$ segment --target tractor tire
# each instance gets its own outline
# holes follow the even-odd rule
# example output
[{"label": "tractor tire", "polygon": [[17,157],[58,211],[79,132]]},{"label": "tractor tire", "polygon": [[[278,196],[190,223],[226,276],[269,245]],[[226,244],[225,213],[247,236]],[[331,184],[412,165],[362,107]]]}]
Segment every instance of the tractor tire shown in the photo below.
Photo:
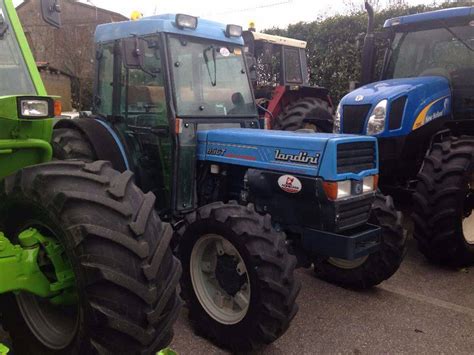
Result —
[{"label": "tractor tire", "polygon": [[249,352],[273,342],[286,331],[298,308],[295,301],[300,289],[300,283],[294,279],[293,273],[296,265],[296,258],[287,253],[285,242],[285,235],[272,229],[270,215],[263,216],[255,212],[253,205],[241,206],[234,201],[227,204],[218,202],[203,206],[186,218],[177,235],[179,242],[178,251],[183,267],[183,275],[181,283],[182,294],[189,307],[189,316],[197,334],[206,337],[219,346],[235,352]]},{"label": "tractor tire", "polygon": [[371,214],[369,218],[369,223],[378,225],[382,228],[381,245],[380,250],[367,256],[352,261],[335,258],[317,258],[314,264],[314,270],[317,277],[324,280],[346,288],[355,289],[368,289],[391,277],[398,269],[404,257],[406,248],[406,236],[402,227],[401,220],[401,213],[395,209],[392,198],[377,192],[376,198],[372,206]]},{"label": "tractor tire", "polygon": [[438,143],[433,144],[432,149],[425,158],[422,166],[418,175],[419,181],[413,197],[414,205],[413,215],[414,225],[414,237],[417,241],[419,249],[431,262],[460,267],[474,264],[474,217],[472,210],[474,199],[474,137],[462,136],[458,137],[449,137]]},{"label": "tractor tire", "polygon": [[333,114],[328,102],[319,98],[309,97],[304,97],[290,104],[277,116],[273,125],[273,130],[294,131],[304,129],[311,129],[316,132],[333,133]]},{"label": "tractor tire", "polygon": [[10,336],[15,354],[87,354],[102,353],[133,354],[138,353],[153,354],[169,344],[173,335],[173,325],[178,315],[181,304],[177,291],[181,269],[179,261],[172,255],[169,243],[173,233],[169,225],[162,223],[153,208],[155,199],[153,193],[145,194],[133,184],[131,172],[120,173],[112,169],[110,163],[102,161],[91,163],[60,161],[26,168],[0,182],[0,222],[7,237],[14,242],[20,231],[30,227],[36,228],[45,235],[55,238],[64,249],[63,255],[71,265],[75,278],[76,303],[70,306],[55,306],[47,300],[24,292],[17,294],[9,293],[0,296],[1,323]]},{"label": "tractor tire", "polygon": [[81,132],[76,129],[66,128],[53,129],[52,149],[53,147],[53,157],[58,160],[79,160],[87,162],[91,162],[97,160],[93,148]]}]

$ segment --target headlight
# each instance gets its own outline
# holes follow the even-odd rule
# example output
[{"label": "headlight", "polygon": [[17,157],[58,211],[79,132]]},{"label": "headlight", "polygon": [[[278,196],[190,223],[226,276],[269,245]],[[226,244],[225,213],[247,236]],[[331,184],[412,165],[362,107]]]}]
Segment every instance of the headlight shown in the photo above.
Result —
[{"label": "headlight", "polygon": [[35,99],[29,99],[23,98],[25,99],[19,99],[19,114],[20,118],[47,118],[52,116],[54,109],[52,106],[53,102],[49,100]]},{"label": "headlight", "polygon": [[242,27],[238,25],[234,25],[230,24],[226,26],[226,36],[229,37],[240,37],[242,34]]},{"label": "headlight", "polygon": [[369,118],[367,126],[367,135],[375,135],[380,133],[384,131],[385,127],[387,100],[382,100],[377,104],[373,110],[371,115]]},{"label": "headlight", "polygon": [[193,16],[182,14],[177,14],[175,20],[177,26],[182,29],[183,28],[188,28],[194,30],[197,28],[198,22],[198,18]]},{"label": "headlight", "polygon": [[349,180],[339,181],[335,182],[331,181],[323,181],[323,188],[325,192],[327,197],[331,200],[337,200],[348,197],[353,196],[358,196],[362,194],[371,192],[376,191],[378,182],[378,175],[366,176],[368,177],[363,178],[363,181]]},{"label": "headlight", "polygon": [[336,110],[335,118],[334,119],[333,129],[333,133],[340,133],[340,129],[341,111],[341,105],[339,104]]},{"label": "headlight", "polygon": [[378,175],[372,175],[363,178],[363,193],[371,192],[377,190],[378,180]]}]

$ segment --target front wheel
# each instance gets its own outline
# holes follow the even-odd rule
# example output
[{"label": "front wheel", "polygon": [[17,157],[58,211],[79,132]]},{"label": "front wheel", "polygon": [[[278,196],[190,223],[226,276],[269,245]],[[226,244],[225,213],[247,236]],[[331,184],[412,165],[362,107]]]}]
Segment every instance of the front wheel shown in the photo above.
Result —
[{"label": "front wheel", "polygon": [[56,162],[26,168],[0,182],[0,223],[2,230],[12,243],[17,244],[19,235],[25,231],[35,230],[47,239],[38,251],[38,266],[53,286],[64,283],[64,275],[69,275],[70,285],[52,298],[43,298],[24,292],[3,294],[0,298],[1,323],[10,335],[15,354],[153,353],[168,345],[172,337],[172,328],[179,311],[180,301],[176,291],[180,274],[180,263],[173,257],[169,244],[172,235],[171,228],[162,223],[153,209],[155,197],[151,193],[145,194],[134,185],[131,172],[120,173],[112,169],[109,162],[98,161],[88,164],[81,162]]},{"label": "front wheel", "polygon": [[406,237],[401,224],[401,213],[396,210],[391,197],[377,193],[375,201],[374,201],[369,219],[369,223],[380,226],[382,235],[380,249],[376,252],[364,257],[353,260],[347,260],[336,258],[317,258],[314,263],[314,269],[317,277],[340,286],[355,289],[366,289],[374,286],[391,277],[398,269],[404,257],[406,244]]},{"label": "front wheel", "polygon": [[414,204],[414,236],[418,243],[419,249],[430,261],[440,264],[448,264],[454,266],[466,266],[474,263],[474,216],[472,212],[474,205],[474,137],[449,137],[438,143],[435,143],[425,159],[418,175],[419,181],[413,198]]},{"label": "front wheel", "polygon": [[183,264],[182,293],[189,306],[190,318],[198,333],[208,338],[218,345],[234,351],[247,352],[274,341],[285,332],[297,311],[296,299],[301,285],[294,279],[293,273],[296,263],[295,257],[289,255],[286,249],[284,233],[277,232],[272,228],[270,216],[262,216],[256,213],[252,205],[241,206],[236,203],[225,204],[218,202],[202,207],[188,217],[178,233],[179,243],[179,255]]}]

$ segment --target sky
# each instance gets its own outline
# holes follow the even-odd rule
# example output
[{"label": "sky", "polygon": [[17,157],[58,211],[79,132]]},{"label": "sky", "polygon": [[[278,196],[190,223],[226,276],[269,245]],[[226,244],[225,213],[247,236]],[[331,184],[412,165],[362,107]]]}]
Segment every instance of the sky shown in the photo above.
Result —
[{"label": "sky", "polygon": [[[135,0],[80,0],[84,2],[117,12],[129,17],[134,10],[140,11],[146,16],[155,14],[174,13],[184,13],[229,24],[237,24],[247,28],[249,21],[254,21],[258,30],[276,27],[285,27],[289,24],[301,21],[314,21],[319,17],[323,17],[339,13],[346,13],[351,6],[363,6],[363,0],[236,0],[232,1],[226,0]],[[410,5],[433,3],[433,1],[407,0]],[[390,0],[379,0],[383,8]],[[13,0],[18,5],[23,0]]]}]

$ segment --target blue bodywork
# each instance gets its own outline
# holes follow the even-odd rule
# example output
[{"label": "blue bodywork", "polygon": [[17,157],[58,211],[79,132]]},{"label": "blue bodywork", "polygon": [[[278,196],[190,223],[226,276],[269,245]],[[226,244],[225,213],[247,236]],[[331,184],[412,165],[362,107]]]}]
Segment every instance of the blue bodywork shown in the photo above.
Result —
[{"label": "blue bodywork", "polygon": [[[369,84],[351,92],[341,100],[341,107],[348,105],[365,105],[370,104],[371,108],[367,115],[362,133],[366,132],[368,119],[377,104],[384,99],[388,100],[387,113],[387,117],[385,121],[385,131],[375,136],[380,137],[390,137],[406,135],[425,124],[436,118],[449,116],[451,112],[451,92],[449,82],[446,78],[437,76],[426,76],[420,77],[387,80]],[[391,102],[405,95],[407,98],[402,118],[401,127],[389,131],[389,126],[391,107]],[[344,132],[344,120],[342,111],[341,116],[341,131]]]},{"label": "blue bodywork", "polygon": [[135,21],[129,21],[112,23],[100,25],[96,28],[95,39],[95,43],[104,43],[131,37],[136,36],[144,36],[159,33],[166,33],[196,37],[239,45],[243,46],[243,37],[228,37],[225,35],[226,25],[221,23],[202,19],[198,19],[198,24],[195,30],[185,28],[181,29],[175,23],[176,14],[165,14],[163,15],[145,17]]},{"label": "blue bodywork", "polygon": [[430,22],[440,20],[447,20],[467,17],[468,18],[474,15],[474,7],[460,7],[456,8],[452,8],[428,12],[404,16],[390,19],[386,20],[383,27],[387,28],[412,24],[421,24],[425,22]]},{"label": "blue bodywork", "polygon": [[[198,132],[198,159],[212,162],[237,165],[292,174],[298,174],[313,177],[319,177],[329,181],[338,181],[350,179],[359,180],[366,176],[378,174],[378,167],[377,150],[374,158],[375,168],[356,173],[337,174],[337,145],[343,143],[366,142],[376,142],[375,138],[351,135],[323,134],[313,134],[293,132],[249,129],[215,129],[217,130],[202,131]],[[296,162],[286,161],[277,157],[290,157],[299,157],[307,162]],[[378,144],[374,144],[376,150]]]}]

